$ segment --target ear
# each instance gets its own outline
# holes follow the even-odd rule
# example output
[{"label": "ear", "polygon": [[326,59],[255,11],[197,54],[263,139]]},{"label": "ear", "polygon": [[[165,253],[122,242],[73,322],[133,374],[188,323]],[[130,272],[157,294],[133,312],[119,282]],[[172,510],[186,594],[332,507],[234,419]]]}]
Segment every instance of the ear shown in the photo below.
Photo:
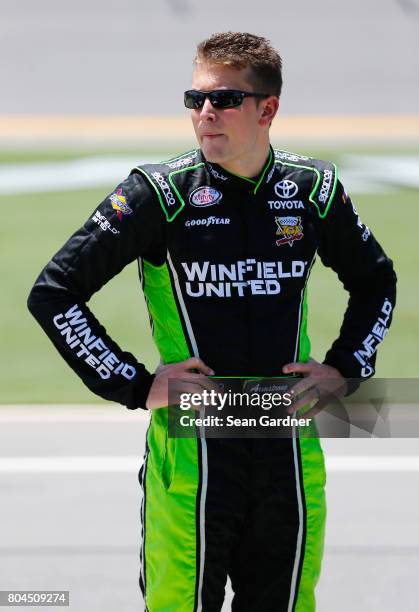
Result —
[{"label": "ear", "polygon": [[279,98],[275,96],[269,96],[268,98],[264,99],[260,102],[261,116],[260,114],[259,125],[263,126],[266,125],[270,125],[278,111],[279,107]]}]

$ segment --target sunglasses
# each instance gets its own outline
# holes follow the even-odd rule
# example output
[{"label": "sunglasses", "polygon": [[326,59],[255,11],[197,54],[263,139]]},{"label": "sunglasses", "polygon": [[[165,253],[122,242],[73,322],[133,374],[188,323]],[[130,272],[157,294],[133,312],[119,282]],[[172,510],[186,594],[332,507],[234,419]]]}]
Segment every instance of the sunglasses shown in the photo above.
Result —
[{"label": "sunglasses", "polygon": [[241,105],[245,97],[264,98],[272,94],[253,93],[236,90],[222,89],[224,90],[216,90],[208,92],[196,90],[189,90],[184,92],[184,104],[187,109],[201,109],[203,106],[206,98],[209,98],[211,105],[215,108],[224,109],[237,107]]}]

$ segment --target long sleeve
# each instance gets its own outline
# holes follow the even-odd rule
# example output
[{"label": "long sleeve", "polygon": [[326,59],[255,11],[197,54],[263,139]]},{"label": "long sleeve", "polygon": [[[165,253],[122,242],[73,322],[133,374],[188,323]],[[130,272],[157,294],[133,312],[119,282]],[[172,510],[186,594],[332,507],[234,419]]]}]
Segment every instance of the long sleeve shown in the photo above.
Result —
[{"label": "long sleeve", "polygon": [[153,378],[143,365],[131,354],[122,350],[106,331],[86,305],[92,295],[127,265],[141,256],[157,266],[164,262],[165,244],[163,213],[154,195],[139,174],[132,174],[105,199],[81,228],[76,231],[45,267],[36,281],[28,299],[28,307],[62,356],[74,371],[93,392],[106,399],[118,402],[130,408],[144,407]]},{"label": "long sleeve", "polygon": [[319,254],[324,264],[335,271],[349,294],[349,300],[339,335],[326,355],[324,362],[335,367],[347,378],[368,378],[374,374],[377,347],[384,338],[391,323],[396,295],[396,277],[392,263],[370,231],[361,221],[355,208],[339,182],[327,217],[319,221],[320,239]]}]

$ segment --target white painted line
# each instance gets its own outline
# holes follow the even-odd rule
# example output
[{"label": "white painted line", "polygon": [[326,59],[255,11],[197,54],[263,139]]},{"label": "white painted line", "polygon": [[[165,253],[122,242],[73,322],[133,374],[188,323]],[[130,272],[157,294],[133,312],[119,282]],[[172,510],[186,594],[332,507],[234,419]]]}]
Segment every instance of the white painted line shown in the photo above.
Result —
[{"label": "white painted line", "polygon": [[[132,156],[120,156],[99,155],[76,159],[51,162],[0,163],[0,195],[8,195],[57,191],[66,191],[74,189],[111,187],[122,181],[132,169],[142,163],[151,163],[160,161],[160,157],[152,156],[142,159]],[[341,160],[340,174],[347,190],[351,193],[374,193],[385,192],[400,187],[418,188],[419,184],[419,156],[415,154],[401,156],[389,155],[346,155]]]},{"label": "white painted line", "polygon": [[138,472],[142,463],[142,457],[132,456],[50,456],[39,457],[33,456],[26,457],[4,457],[0,458],[0,473],[27,474],[58,473],[119,473],[124,472],[133,473]]},{"label": "white painted line", "polygon": [[120,416],[115,414],[62,414],[54,414],[12,415],[10,414],[0,415],[0,424],[35,423],[43,424],[48,423],[116,423],[128,424],[136,421],[144,423],[148,423],[150,416],[147,412],[141,410],[131,413],[130,411],[127,415],[121,414]]},{"label": "white painted line", "polygon": [[112,186],[122,181],[130,172],[133,168],[143,163],[157,163],[161,159],[151,155],[146,160],[137,157],[117,156],[94,156],[77,159],[53,162],[33,162],[18,164],[0,164],[0,194],[5,195],[24,193],[46,192],[88,188],[101,188],[105,186]]},{"label": "white painted line", "polygon": [[150,418],[150,412],[142,409],[133,410],[129,410],[122,406],[115,404],[107,405],[4,405],[0,406],[0,424],[55,423],[115,423],[130,424],[134,422],[140,422],[147,424]]},{"label": "white painted line", "polygon": [[390,472],[419,472],[419,456],[415,455],[408,455],[402,456],[398,455],[372,456],[330,456],[325,458],[327,471],[332,472]]},{"label": "white painted line", "polygon": [[[58,473],[137,473],[142,463],[142,457],[138,456],[49,456],[40,457],[30,456],[26,457],[0,457],[0,473],[27,474]],[[331,473],[380,472],[384,473],[393,472],[419,472],[419,455],[407,455],[405,456],[332,456],[326,457],[326,470]]]},{"label": "white painted line", "polygon": [[343,182],[350,191],[350,186],[353,180],[357,181],[357,185],[365,184],[369,191],[373,190],[375,185],[379,187],[381,191],[385,191],[389,185],[393,188],[404,187],[415,189],[419,188],[419,155],[415,154],[403,155],[345,155],[341,160],[343,176]]}]

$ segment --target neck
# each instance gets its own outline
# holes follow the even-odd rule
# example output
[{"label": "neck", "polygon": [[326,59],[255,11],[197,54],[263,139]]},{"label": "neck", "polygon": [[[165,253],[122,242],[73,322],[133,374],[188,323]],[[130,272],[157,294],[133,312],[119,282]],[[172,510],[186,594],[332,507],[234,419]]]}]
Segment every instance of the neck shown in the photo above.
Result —
[{"label": "neck", "polygon": [[269,142],[267,142],[265,146],[258,151],[250,154],[244,160],[242,157],[230,160],[225,163],[221,162],[219,165],[230,173],[248,178],[253,178],[257,176],[262,172],[269,154]]}]

